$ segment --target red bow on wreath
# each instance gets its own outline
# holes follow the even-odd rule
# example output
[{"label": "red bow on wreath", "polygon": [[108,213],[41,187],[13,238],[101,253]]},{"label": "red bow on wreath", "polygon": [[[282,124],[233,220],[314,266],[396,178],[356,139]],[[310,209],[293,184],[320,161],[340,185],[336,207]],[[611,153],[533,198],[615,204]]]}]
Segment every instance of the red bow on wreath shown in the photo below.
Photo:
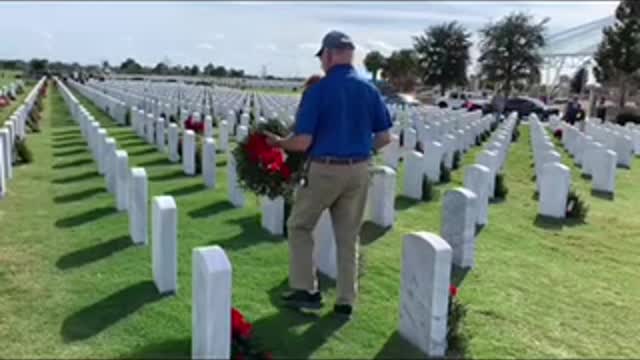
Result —
[{"label": "red bow on wreath", "polygon": [[279,173],[285,180],[289,180],[291,174],[291,170],[285,162],[285,152],[280,148],[270,146],[267,142],[265,134],[255,133],[250,135],[246,146],[246,150],[251,161],[255,163],[258,163],[268,170],[271,174]]}]

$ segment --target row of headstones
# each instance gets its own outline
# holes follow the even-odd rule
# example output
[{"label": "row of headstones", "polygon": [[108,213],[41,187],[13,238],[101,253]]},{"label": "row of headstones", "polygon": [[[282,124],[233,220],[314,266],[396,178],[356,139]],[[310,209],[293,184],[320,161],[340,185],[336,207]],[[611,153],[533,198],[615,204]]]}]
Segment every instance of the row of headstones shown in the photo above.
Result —
[{"label": "row of headstones", "polygon": [[[165,145],[170,162],[178,162],[182,158],[183,172],[187,175],[191,176],[196,174],[196,135],[192,130],[183,131],[182,156],[178,155],[178,149],[180,130],[176,124],[170,124],[166,128],[164,119],[145,113],[141,110],[137,110],[134,106],[131,110],[131,125],[135,133],[149,144],[157,146],[159,151],[165,152]],[[207,135],[212,134],[212,120],[209,116],[205,118],[205,138],[203,145],[201,161],[203,178],[206,186],[211,188],[215,187],[216,155],[216,144],[212,137]],[[237,182],[235,159],[229,155],[228,168],[229,176],[229,195],[231,203],[238,208],[244,205],[244,195]],[[230,111],[229,121],[232,125],[228,125],[227,121],[221,121],[219,126],[220,151],[229,151],[230,130],[234,128],[235,118]],[[241,122],[236,131],[236,140],[239,141],[248,135],[248,126],[242,124],[248,124],[248,115],[244,114],[241,118]],[[75,86],[84,86],[76,83]],[[165,137],[165,128],[168,132]]]},{"label": "row of headstones", "polygon": [[[422,198],[423,180],[425,176],[433,183],[439,182],[442,162],[446,168],[452,170],[455,153],[463,154],[476,145],[476,140],[481,134],[490,130],[493,122],[497,121],[493,116],[486,116],[462,129],[440,135],[438,131],[436,126],[423,125],[424,130],[421,141],[423,153],[414,150],[418,140],[417,131],[412,128],[406,128],[402,130],[404,143],[401,149],[397,137],[392,137],[392,142],[383,149],[383,158],[386,165],[397,169],[400,157],[404,159],[405,173],[403,190],[406,197],[418,200]],[[508,136],[500,132],[494,134],[495,141],[491,141],[490,145],[500,152],[498,162],[503,163],[506,152],[504,148],[510,143],[512,127],[510,127]],[[509,120],[506,125],[513,123]],[[442,127],[446,132],[446,127]]]},{"label": "row of headstones", "polygon": [[[247,92],[245,96],[239,97],[235,94],[235,105],[229,104],[229,100],[215,98],[215,96],[223,96],[225,90],[220,90],[214,93],[214,100],[217,108],[212,114],[220,116],[226,114],[230,111],[248,114],[251,110],[255,118],[268,115],[277,118],[289,123],[297,105],[297,101],[293,102],[286,99],[290,97],[275,95],[259,95]],[[211,113],[207,107],[202,107],[200,100],[191,101],[191,107],[185,101],[181,104],[187,108],[180,113],[182,114],[203,113],[207,114]],[[143,108],[146,112],[152,112],[157,114],[163,111],[156,106],[156,101],[148,100],[151,105]],[[165,105],[169,105],[170,100],[169,96],[155,95],[163,99]],[[177,112],[177,106],[171,110],[164,112],[173,114]],[[249,103],[253,97],[253,109],[250,109]],[[197,93],[193,95],[198,99],[201,94]],[[266,103],[261,102],[265,99],[271,99]],[[142,104],[138,101],[138,108]],[[231,95],[236,93],[230,91]]]},{"label": "row of headstones", "polygon": [[[192,358],[228,358],[230,351],[231,327],[231,265],[224,251],[218,246],[193,248],[192,257]],[[159,294],[175,294],[178,290],[178,253],[177,249],[178,213],[174,198],[170,196],[154,196],[152,202],[151,225],[151,247],[152,277]],[[118,210],[128,210],[130,222],[130,234],[135,245],[146,246],[148,241],[147,217],[148,213],[148,191],[147,176],[144,168],[132,168],[128,179],[120,176],[125,173],[119,169],[126,169],[126,152],[124,157],[116,155],[119,160],[124,158],[125,162],[116,161],[116,172],[118,176],[117,196]],[[93,130],[97,124],[90,113],[81,105],[63,83],[57,82],[75,121],[79,124],[93,154],[100,152],[107,153],[115,150],[115,144],[112,138],[101,142],[102,135],[106,135],[106,129]],[[103,170],[108,180],[111,168],[106,165],[108,155],[96,159],[102,158]],[[128,191],[119,192],[126,187]]]},{"label": "row of headstones", "polygon": [[[161,113],[177,116],[178,109],[188,109],[189,113],[197,112],[215,115],[224,114],[230,110],[238,111],[242,109],[246,109],[249,97],[248,93],[238,92],[234,90],[218,89],[208,89],[213,100],[212,109],[202,101],[207,96],[202,87],[181,84],[157,83],[150,84],[135,82],[120,82],[116,81],[102,82],[94,82],[90,81],[88,86],[93,86],[124,100],[129,107],[134,106],[142,109],[146,112]],[[171,87],[174,91],[166,91],[167,86]],[[183,94],[178,98],[177,93]],[[187,111],[182,110],[181,115]]]},{"label": "row of headstones", "polygon": [[536,188],[539,194],[538,198],[539,204],[538,209],[538,213],[543,216],[553,218],[562,219],[566,218],[567,204],[568,197],[571,186],[571,180],[570,169],[562,163],[561,156],[555,147],[544,127],[535,114],[529,115],[529,121],[531,132],[531,146],[533,151],[536,183]]},{"label": "row of headstones", "polygon": [[14,98],[16,98],[18,93],[18,89],[24,86],[21,80],[17,80],[19,81],[12,82],[11,84],[3,86],[0,90],[0,96],[10,96]]},{"label": "row of headstones", "polygon": [[[391,227],[395,219],[395,212],[394,208],[395,194],[396,174],[394,170],[388,167],[382,167],[374,170],[368,195],[367,208],[367,218],[377,225],[386,228]],[[337,274],[335,237],[332,223],[329,212],[324,211],[313,232],[316,245],[314,251],[314,260],[318,269],[326,275],[335,279]],[[284,199],[280,197],[273,199],[261,197],[262,227],[274,235],[280,235],[284,233],[285,211]],[[236,207],[244,207],[245,197],[237,182],[237,177],[234,156],[229,156],[228,168],[229,200]],[[133,110],[140,115],[131,119],[146,119],[146,120],[133,120],[133,124],[140,124],[144,121],[146,125],[136,127],[143,130],[140,136],[153,142],[153,135],[145,137],[143,131],[152,132],[155,126],[162,126],[161,119],[154,120],[153,116],[144,116],[144,112]],[[490,171],[486,169],[485,189],[476,190],[483,195],[484,202],[488,201]],[[474,228],[477,221],[475,197],[470,197],[469,205],[473,215],[469,219]],[[468,255],[473,250],[473,245],[461,243],[460,252],[464,251],[467,255],[464,265],[468,265],[473,255]],[[467,176],[471,183],[473,176]],[[479,205],[479,209],[487,208]],[[487,216],[486,211],[482,218]],[[246,128],[241,125],[239,129]],[[465,227],[465,233],[469,233]],[[185,148],[183,154],[187,153]],[[494,155],[497,161],[498,156]],[[170,129],[170,138],[172,133]]]},{"label": "row of headstones", "polygon": [[[459,188],[447,192],[443,203],[442,236],[426,233],[409,234],[404,238],[399,330],[402,335],[430,356],[443,356],[446,350],[447,317],[450,275],[452,264],[462,267],[470,267],[474,265],[476,213],[478,196],[469,189]],[[218,247],[194,248],[192,277],[193,281],[192,358],[225,358],[229,356],[230,347],[231,265],[223,250]],[[175,292],[177,288],[175,271],[177,267],[176,246],[175,204],[170,197],[155,197],[153,213],[153,243],[164,244],[153,250],[152,259],[160,259],[153,262],[154,280],[160,292]],[[386,166],[374,172],[368,199],[368,218],[381,227],[392,227],[394,219],[395,171]],[[329,213],[325,210],[313,233],[315,239],[314,260],[319,270],[328,276],[336,278],[336,253],[334,232]],[[284,200],[280,198],[274,199],[262,198],[262,227],[275,234],[281,234],[284,226]],[[235,164],[231,155],[230,189],[234,186]],[[485,173],[485,190],[482,194],[487,194],[489,169]],[[242,206],[244,201],[230,197],[235,206]],[[470,179],[476,176],[466,176]]]},{"label": "row of headstones", "polygon": [[106,94],[89,86],[85,86],[71,79],[67,79],[70,85],[84,96],[88,98],[98,107],[105,112],[111,117],[115,119],[119,124],[124,125],[126,121],[127,108],[125,103],[116,98]]},{"label": "row of headstones", "polygon": [[22,104],[13,112],[9,118],[0,129],[0,199],[7,195],[8,184],[9,180],[13,178],[13,164],[15,160],[15,156],[14,151],[16,140],[20,140],[25,139],[27,134],[26,127],[27,119],[34,105],[41,87],[43,86],[46,80],[43,76],[29,93]]},{"label": "row of headstones", "polygon": [[[557,119],[552,119],[550,126],[553,131],[561,130],[562,134],[562,145],[570,156],[573,157],[575,165],[581,168],[581,173],[592,180],[592,190],[611,195],[615,195],[616,173],[617,165],[621,165],[619,153],[614,149],[618,149],[624,158],[623,163],[630,167],[632,155],[632,145],[628,136],[624,136],[610,132],[601,132],[599,128],[589,131],[594,135],[587,135],[578,129],[580,128],[563,122],[558,124]],[[587,128],[592,127],[587,122]]]},{"label": "row of headstones", "polygon": [[[493,137],[494,141],[478,156],[478,163],[465,167],[464,187],[448,190],[443,199],[440,236],[425,232],[409,234],[404,238],[402,260],[399,333],[412,344],[420,349],[429,357],[440,357],[445,355],[447,348],[447,340],[449,301],[449,289],[452,265],[467,270],[475,266],[476,227],[488,225],[488,201],[493,195],[492,183],[498,170],[503,166],[514,129],[517,124],[515,116],[512,115],[498,128]],[[493,148],[492,143],[503,141]]]}]

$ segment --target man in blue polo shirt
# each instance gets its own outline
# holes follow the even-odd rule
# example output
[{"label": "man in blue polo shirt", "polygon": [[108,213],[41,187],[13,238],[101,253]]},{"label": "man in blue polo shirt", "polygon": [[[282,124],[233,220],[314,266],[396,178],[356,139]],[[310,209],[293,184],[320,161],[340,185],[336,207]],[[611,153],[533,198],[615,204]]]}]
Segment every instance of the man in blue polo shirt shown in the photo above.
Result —
[{"label": "man in blue polo shirt", "polygon": [[338,31],[331,31],[323,39],[321,48],[317,53],[326,76],[304,93],[299,107],[294,134],[284,139],[271,135],[271,142],[287,150],[306,152],[310,161],[306,182],[298,189],[288,223],[290,255],[289,282],[292,291],[283,298],[289,306],[301,309],[319,309],[322,305],[321,295],[318,290],[313,258],[313,243],[312,232],[324,210],[329,209],[335,233],[337,253],[337,297],[334,310],[338,315],[350,316],[357,292],[357,270],[359,234],[367,196],[369,176],[368,167],[372,151],[379,149],[390,142],[389,129],[392,125],[388,111],[378,90],[366,80],[359,77],[352,64],[355,46],[347,35]]}]

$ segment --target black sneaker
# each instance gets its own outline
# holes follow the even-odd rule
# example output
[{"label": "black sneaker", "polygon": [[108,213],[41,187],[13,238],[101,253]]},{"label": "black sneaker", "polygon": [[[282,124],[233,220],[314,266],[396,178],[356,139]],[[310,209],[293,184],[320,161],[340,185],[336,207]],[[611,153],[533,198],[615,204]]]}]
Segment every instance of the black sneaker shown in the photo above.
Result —
[{"label": "black sneaker", "polygon": [[339,317],[348,319],[351,317],[353,310],[352,306],[347,304],[337,304],[335,305],[334,306],[334,313]]},{"label": "black sneaker", "polygon": [[291,292],[282,296],[286,306],[291,307],[297,309],[301,309],[316,310],[322,308],[322,298],[320,292],[317,292],[312,294],[305,290],[295,290]]}]

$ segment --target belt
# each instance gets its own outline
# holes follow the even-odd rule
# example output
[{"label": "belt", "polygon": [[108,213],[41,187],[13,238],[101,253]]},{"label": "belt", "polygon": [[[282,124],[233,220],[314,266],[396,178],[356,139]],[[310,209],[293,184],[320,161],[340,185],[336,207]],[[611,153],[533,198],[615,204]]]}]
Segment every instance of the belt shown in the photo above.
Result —
[{"label": "belt", "polygon": [[361,158],[343,158],[323,157],[316,158],[312,158],[311,161],[312,162],[324,164],[341,165],[351,165],[369,161],[369,157]]}]

